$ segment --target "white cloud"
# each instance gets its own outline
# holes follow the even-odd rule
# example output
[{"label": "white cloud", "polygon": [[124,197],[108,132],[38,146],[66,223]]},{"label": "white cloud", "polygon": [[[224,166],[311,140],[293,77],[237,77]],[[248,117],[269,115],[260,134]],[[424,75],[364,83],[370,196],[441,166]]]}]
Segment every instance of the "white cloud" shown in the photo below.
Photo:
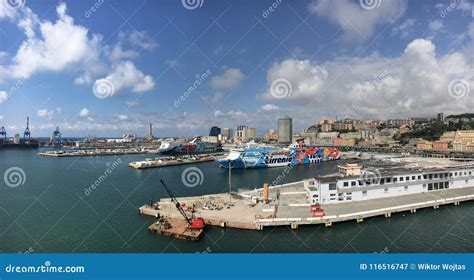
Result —
[{"label": "white cloud", "polygon": [[[101,35],[92,33],[87,27],[75,23],[73,18],[67,14],[67,7],[65,3],[61,3],[56,6],[57,21],[41,20],[30,8],[24,6],[20,13],[10,16],[10,12],[0,5],[0,18],[7,16],[15,21],[20,29],[25,33],[26,38],[20,45],[18,49],[9,60],[11,64],[0,66],[0,80],[26,78],[40,72],[55,72],[74,71],[79,74],[74,80],[75,85],[90,85],[104,75],[113,80],[117,92],[128,88],[135,92],[146,92],[154,87],[154,81],[152,77],[139,70],[131,60],[138,55],[138,51],[133,49],[124,49],[121,44],[125,44],[130,47],[151,50],[157,46],[156,42],[143,31],[135,31],[129,34],[121,32],[118,37],[118,44],[111,46],[105,44]],[[2,52],[0,59],[4,56]]]},{"label": "white cloud", "polygon": [[371,9],[365,9],[360,5],[360,1],[340,0],[336,1],[318,0],[311,3],[309,7],[311,11],[315,11],[319,16],[326,17],[333,23],[338,25],[344,30],[344,38],[348,40],[364,41],[370,38],[374,33],[377,26],[389,23],[396,20],[405,10],[407,5],[405,0],[394,0],[372,1],[375,3],[380,3],[380,5]]},{"label": "white cloud", "polygon": [[154,39],[149,36],[145,31],[134,31],[129,35],[128,39],[131,44],[138,47],[146,50],[150,50],[154,49],[159,46],[158,45],[154,40]]},{"label": "white cloud", "polygon": [[429,27],[431,31],[436,32],[437,32],[443,29],[444,27],[443,22],[440,20],[430,20],[429,23]]},{"label": "white cloud", "polygon": [[79,113],[79,116],[82,117],[88,117],[90,113],[88,109],[87,108],[83,108]]},{"label": "white cloud", "polygon": [[213,77],[211,81],[211,87],[215,89],[231,89],[235,88],[239,86],[241,81],[243,80],[244,76],[240,70],[236,68],[229,68],[221,75]]},{"label": "white cloud", "polygon": [[279,107],[277,105],[271,104],[265,104],[267,105],[263,105],[262,108],[265,111],[275,111],[279,110]]},{"label": "white cloud", "polygon": [[216,105],[223,101],[225,94],[221,92],[217,92],[212,95],[205,98],[210,104],[215,105]]},{"label": "white cloud", "polygon": [[[267,73],[267,79],[268,85],[271,85],[274,80],[285,79],[291,84],[291,89],[285,99],[299,100],[309,98],[313,98],[320,94],[327,81],[328,71],[323,67],[313,64],[308,60],[301,60],[289,59],[279,63],[274,64]],[[267,91],[263,93],[263,98],[268,99],[274,99],[274,90],[269,87]]]},{"label": "white cloud", "polygon": [[4,91],[0,91],[0,104],[1,104],[7,101],[9,96],[8,97],[8,93]]},{"label": "white cloud", "polygon": [[11,75],[15,78],[23,78],[28,77],[36,72],[47,71],[59,72],[72,67],[74,65],[97,63],[99,53],[100,53],[101,36],[94,35],[89,37],[87,28],[74,24],[74,20],[66,14],[66,4],[62,3],[57,6],[58,19],[55,23],[48,21],[40,22],[36,15],[28,8],[23,17],[19,22],[19,26],[24,29],[27,39],[22,42],[16,54],[12,59],[13,63],[9,67]]},{"label": "white cloud", "polygon": [[1,122],[4,118],[4,116],[2,115],[0,115],[0,120]]},{"label": "white cloud", "polygon": [[118,119],[123,121],[128,120],[128,116],[126,115],[120,114],[122,115],[118,115]]},{"label": "white cloud", "polygon": [[[114,67],[113,71],[109,75],[104,78],[113,84],[113,89],[112,93],[114,95],[125,89],[131,89],[132,92],[139,93],[145,92],[151,90],[156,85],[152,77],[148,75],[146,75],[135,67],[134,63],[130,61],[126,61],[120,63]],[[95,81],[95,87],[98,82],[103,79],[99,79]]]},{"label": "white cloud", "polygon": [[52,118],[54,116],[54,112],[53,110],[49,110],[46,108],[42,109],[39,109],[37,112],[37,116],[43,118]]},{"label": "white cloud", "polygon": [[[469,59],[470,53],[467,48],[465,53],[455,52],[443,56],[436,53],[436,47],[431,41],[424,39],[417,39],[408,44],[402,55],[390,58],[382,57],[375,54],[364,57],[350,57],[340,58],[320,64],[306,60],[301,61],[290,59],[275,64],[267,72],[268,89],[259,96],[268,99],[276,99],[271,93],[271,82],[276,79],[287,79],[292,84],[292,94],[280,100],[293,102],[299,109],[295,110],[296,114],[312,114],[317,111],[318,115],[340,116],[348,111],[355,117],[406,117],[416,115],[431,115],[435,112],[455,113],[471,111],[474,106],[474,101],[472,97],[474,85],[474,68],[473,61]],[[460,99],[452,98],[449,89],[450,82],[456,79],[463,79],[469,84],[470,92],[468,97]]]},{"label": "white cloud", "polygon": [[416,23],[416,19],[412,18],[410,18],[406,20],[401,24],[393,28],[392,29],[391,35],[393,36],[400,35],[400,37],[405,38],[409,36],[409,35]]}]

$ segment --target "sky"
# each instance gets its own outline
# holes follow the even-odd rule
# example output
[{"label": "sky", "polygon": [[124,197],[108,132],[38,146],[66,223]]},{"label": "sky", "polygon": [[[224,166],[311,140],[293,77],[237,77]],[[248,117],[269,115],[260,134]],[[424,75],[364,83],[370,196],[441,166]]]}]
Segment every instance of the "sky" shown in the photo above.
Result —
[{"label": "sky", "polygon": [[0,2],[0,125],[5,127],[9,136],[23,132],[28,115],[33,137],[50,136],[55,128],[59,127],[64,136],[120,136],[126,133],[146,135],[149,123],[153,123],[155,137],[207,135],[211,126],[235,128],[238,124],[256,127],[258,136],[277,126],[277,118],[287,114],[292,117],[294,130],[306,129],[317,120],[328,118],[382,119],[433,116],[438,112],[451,113],[472,112],[474,101],[474,5],[471,1],[335,0],[276,0],[270,1],[238,0],[92,0],[70,1],[10,0]]}]

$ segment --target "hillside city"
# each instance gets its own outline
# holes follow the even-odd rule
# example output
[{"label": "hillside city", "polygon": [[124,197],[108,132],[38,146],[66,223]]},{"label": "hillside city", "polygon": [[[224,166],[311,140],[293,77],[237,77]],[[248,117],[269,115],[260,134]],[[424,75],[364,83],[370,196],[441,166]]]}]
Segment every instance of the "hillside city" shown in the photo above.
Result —
[{"label": "hillside city", "polygon": [[404,119],[370,120],[347,119],[338,120],[328,119],[316,121],[311,127],[293,134],[291,117],[285,116],[278,120],[277,129],[271,129],[260,138],[256,137],[257,132],[255,128],[243,125],[237,126],[235,134],[231,128],[220,128],[215,126],[210,129],[210,137],[204,137],[207,142],[219,141],[223,143],[246,143],[252,141],[279,144],[288,144],[304,138],[305,144],[314,146],[359,147],[380,147],[413,149],[422,151],[459,152],[474,152],[474,114],[452,115],[445,117],[443,113],[438,113],[436,117],[415,117]]}]

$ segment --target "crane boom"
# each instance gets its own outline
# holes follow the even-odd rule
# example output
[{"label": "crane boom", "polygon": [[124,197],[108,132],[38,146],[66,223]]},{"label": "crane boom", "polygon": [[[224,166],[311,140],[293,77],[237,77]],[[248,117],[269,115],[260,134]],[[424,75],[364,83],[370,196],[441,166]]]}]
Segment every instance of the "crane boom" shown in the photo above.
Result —
[{"label": "crane boom", "polygon": [[188,224],[191,225],[192,221],[191,220],[181,206],[179,202],[171,191],[161,179],[160,181],[168,195],[177,208],[181,214],[185,219]]}]

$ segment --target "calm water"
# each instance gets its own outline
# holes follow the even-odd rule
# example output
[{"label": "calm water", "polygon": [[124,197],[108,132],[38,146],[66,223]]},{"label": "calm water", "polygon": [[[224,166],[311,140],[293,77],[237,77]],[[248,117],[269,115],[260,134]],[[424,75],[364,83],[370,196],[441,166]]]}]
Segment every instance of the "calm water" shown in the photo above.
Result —
[{"label": "calm water", "polygon": [[[156,199],[166,196],[158,182],[162,177],[170,185],[177,196],[188,196],[215,193],[227,190],[227,172],[217,167],[217,163],[213,162],[194,165],[201,169],[204,175],[203,185],[192,188],[185,187],[181,181],[182,171],[189,166],[174,167],[138,171],[128,167],[128,162],[143,159],[148,156],[140,155],[112,157],[70,158],[47,158],[37,156],[36,152],[25,150],[8,150],[0,152],[0,252],[205,252],[474,252],[474,214],[472,210],[474,203],[464,203],[458,207],[452,206],[442,207],[438,210],[428,209],[419,211],[414,215],[408,213],[394,215],[391,219],[379,218],[368,219],[359,225],[354,221],[336,224],[331,229],[320,226],[301,227],[295,231],[285,227],[256,231],[208,228],[204,239],[199,242],[190,242],[172,239],[148,233],[147,226],[153,222],[153,218],[138,215],[137,208],[150,201],[152,196]],[[279,168],[254,170],[234,170],[232,175],[234,189],[259,187],[265,182],[272,182],[284,170]],[[304,166],[296,168],[284,178],[283,183],[335,171],[336,163],[326,163],[321,165]],[[12,167],[19,167],[24,171],[26,180],[24,184],[14,188],[6,186],[2,179],[5,171]],[[118,160],[122,161],[95,190],[85,191],[111,166]]]}]

